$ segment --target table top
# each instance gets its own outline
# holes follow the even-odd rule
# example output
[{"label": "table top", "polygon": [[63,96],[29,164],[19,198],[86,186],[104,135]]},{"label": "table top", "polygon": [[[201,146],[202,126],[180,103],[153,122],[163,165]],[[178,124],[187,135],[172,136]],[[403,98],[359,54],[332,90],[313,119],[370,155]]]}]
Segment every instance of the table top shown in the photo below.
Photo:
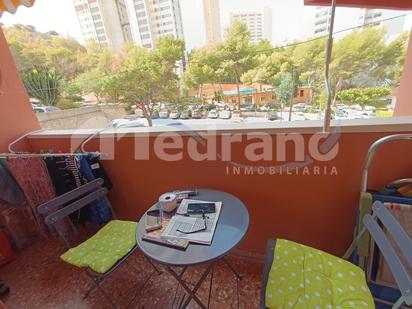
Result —
[{"label": "table top", "polygon": [[[222,208],[211,245],[207,245],[190,243],[186,250],[183,250],[165,246],[142,240],[145,230],[145,220],[146,212],[141,218],[136,231],[136,237],[138,246],[144,254],[151,259],[163,264],[178,266],[188,266],[216,260],[225,255],[237,246],[244,237],[248,229],[249,223],[249,215],[245,206],[239,199],[232,195],[221,191],[205,189],[198,189],[199,194],[189,198],[192,199],[217,202],[222,200]],[[149,209],[160,207],[157,203]]]}]

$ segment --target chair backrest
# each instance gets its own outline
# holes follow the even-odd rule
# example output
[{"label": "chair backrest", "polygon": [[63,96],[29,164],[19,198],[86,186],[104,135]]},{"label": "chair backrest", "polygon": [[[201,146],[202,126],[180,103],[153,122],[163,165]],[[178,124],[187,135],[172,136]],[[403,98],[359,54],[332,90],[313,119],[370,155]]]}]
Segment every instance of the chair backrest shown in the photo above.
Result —
[{"label": "chair backrest", "polygon": [[[102,186],[104,182],[102,178],[99,178],[88,183],[49,201],[43,204],[38,207],[38,212],[46,216],[44,221],[48,225],[54,225],[61,220],[68,217],[71,214],[86,206],[100,197],[104,196],[108,193],[108,189]],[[62,234],[58,228],[56,229],[60,237],[62,237],[68,248],[70,245],[66,235]]]},{"label": "chair backrest", "polygon": [[[402,295],[400,303],[404,302],[408,305],[412,305],[412,279],[400,257],[385,233],[383,227],[387,230],[391,237],[399,248],[404,258],[403,260],[410,266],[412,266],[412,240],[396,219],[392,215],[382,202],[377,201],[372,205],[373,215],[366,215],[363,220],[365,227],[380,250],[389,267]],[[381,225],[378,224],[378,219],[381,223]]]}]

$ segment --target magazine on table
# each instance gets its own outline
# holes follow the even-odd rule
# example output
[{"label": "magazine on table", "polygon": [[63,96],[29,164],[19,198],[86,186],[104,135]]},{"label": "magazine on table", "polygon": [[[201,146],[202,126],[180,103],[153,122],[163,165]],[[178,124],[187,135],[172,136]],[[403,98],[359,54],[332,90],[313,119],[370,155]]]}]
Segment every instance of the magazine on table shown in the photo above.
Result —
[{"label": "magazine on table", "polygon": [[179,249],[184,250],[188,247],[189,243],[189,241],[184,239],[167,239],[162,237],[162,234],[168,225],[171,219],[169,218],[163,217],[162,220],[162,228],[148,232],[145,232],[143,236],[142,237],[143,240],[175,248]]},{"label": "magazine on table", "polygon": [[[210,245],[212,242],[214,234],[221,210],[222,206],[222,202],[215,202],[183,199],[175,214],[171,219],[169,223],[164,230],[162,234],[162,238],[167,239],[182,239],[190,242]],[[188,213],[187,209],[189,203],[203,204],[214,204],[215,212],[211,213]]]}]

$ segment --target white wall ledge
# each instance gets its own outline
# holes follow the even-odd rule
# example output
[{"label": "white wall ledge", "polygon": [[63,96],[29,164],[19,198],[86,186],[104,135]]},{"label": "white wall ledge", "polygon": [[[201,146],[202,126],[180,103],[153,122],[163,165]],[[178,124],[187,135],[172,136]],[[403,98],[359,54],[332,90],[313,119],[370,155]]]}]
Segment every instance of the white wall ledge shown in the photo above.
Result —
[{"label": "white wall ledge", "polygon": [[[258,122],[254,123],[234,123],[204,124],[185,126],[187,125],[171,126],[159,126],[148,128],[144,127],[112,129],[114,128],[100,129],[57,130],[47,130],[27,135],[31,139],[56,138],[85,137],[103,130],[100,134],[101,137],[110,137],[115,136],[119,137],[156,135],[167,132],[176,132],[182,135],[189,135],[193,132],[207,132],[219,134],[224,133],[235,133],[264,132],[273,134],[280,133],[296,133],[311,134],[321,132],[323,121],[317,120],[310,120],[306,121],[296,121],[294,122],[278,121],[263,123]],[[331,123],[331,132],[351,133],[378,132],[412,132],[412,116],[403,116],[401,117],[375,118],[368,119],[334,120]]]}]

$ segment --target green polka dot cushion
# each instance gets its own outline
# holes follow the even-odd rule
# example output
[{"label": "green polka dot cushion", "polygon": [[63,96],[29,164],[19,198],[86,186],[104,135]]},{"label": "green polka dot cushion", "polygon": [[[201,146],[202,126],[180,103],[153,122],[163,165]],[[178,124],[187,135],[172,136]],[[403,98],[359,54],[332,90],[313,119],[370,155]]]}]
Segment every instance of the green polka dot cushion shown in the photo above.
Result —
[{"label": "green polka dot cushion", "polygon": [[78,267],[88,267],[99,273],[104,273],[110,269],[114,264],[132,250],[132,249],[136,244],[136,232],[137,222],[114,220],[108,223],[93,236],[76,247],[70,249],[61,256],[62,260]]},{"label": "green polka dot cushion", "polygon": [[323,309],[332,308],[336,309],[343,308],[375,308],[372,296],[367,286],[363,270],[356,266],[342,259],[318,250],[287,240],[277,239],[276,244],[273,262],[270,270],[265,293],[266,303],[266,308],[316,308]]}]

